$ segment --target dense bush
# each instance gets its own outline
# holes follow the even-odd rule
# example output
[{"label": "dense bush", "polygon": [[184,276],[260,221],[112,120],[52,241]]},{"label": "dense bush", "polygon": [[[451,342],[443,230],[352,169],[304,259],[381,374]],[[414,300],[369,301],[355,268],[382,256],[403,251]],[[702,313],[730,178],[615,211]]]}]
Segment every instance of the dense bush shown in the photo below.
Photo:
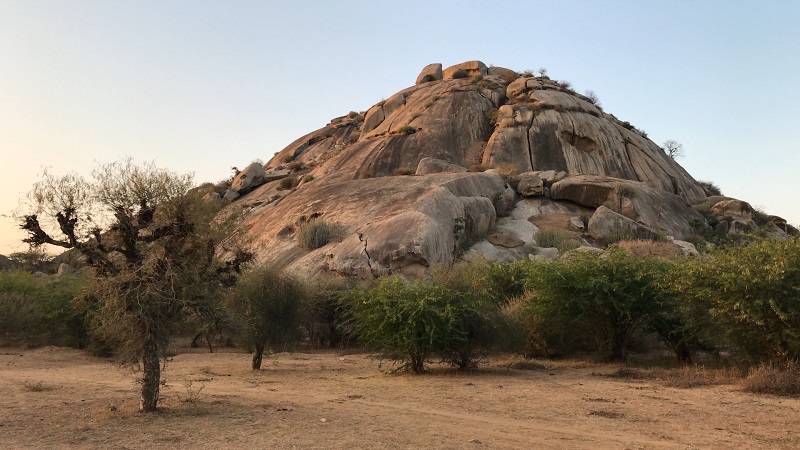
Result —
[{"label": "dense bush", "polygon": [[478,291],[469,288],[469,284],[460,275],[442,274],[438,281],[423,281],[411,283],[396,277],[383,278],[372,287],[364,290],[350,290],[342,294],[340,301],[359,341],[371,349],[381,352],[384,357],[402,363],[400,369],[406,369],[416,373],[424,372],[426,363],[434,354],[438,354],[446,361],[461,368],[473,367],[481,349],[494,344],[499,326],[496,320],[500,319],[499,308]]},{"label": "dense bush", "polygon": [[235,333],[239,341],[246,347],[254,350],[252,365],[253,370],[260,369],[264,353],[268,345],[274,348],[283,348],[296,342],[299,337],[299,323],[300,309],[305,292],[302,284],[294,278],[270,266],[263,266],[246,273],[229,292],[226,299],[226,305],[232,318]]},{"label": "dense bush", "polygon": [[332,279],[328,280],[318,280],[309,285],[302,305],[301,324],[305,330],[312,347],[317,348],[324,346],[335,348],[346,343],[345,340],[350,336],[350,330],[346,327],[342,311],[338,305],[338,297],[340,293],[352,287],[350,281],[345,279]]},{"label": "dense bush", "polygon": [[297,234],[298,245],[303,248],[310,250],[319,248],[327,244],[331,239],[333,232],[333,226],[324,220],[317,219],[313,219],[306,222],[299,227]]},{"label": "dense bush", "polygon": [[546,347],[558,349],[585,345],[612,360],[624,361],[627,357],[632,335],[645,324],[650,316],[662,310],[664,304],[669,302],[669,293],[658,284],[665,276],[669,268],[668,262],[653,258],[635,258],[621,249],[611,249],[604,255],[586,252],[577,253],[566,259],[536,264],[527,281],[526,310],[538,332],[533,334],[542,336]]},{"label": "dense bush", "polygon": [[84,348],[88,343],[89,332],[90,309],[75,299],[87,283],[86,279],[78,274],[59,277],[52,276],[43,277],[20,271],[2,272],[0,274],[0,321],[1,339],[8,343],[25,340],[29,345],[42,344],[57,344]]},{"label": "dense bush", "polygon": [[745,245],[730,245],[716,250],[683,266],[674,284],[687,304],[699,306],[708,311],[709,319],[716,329],[721,331],[726,342],[742,355],[751,360],[787,361],[800,358],[800,278],[800,238],[794,237],[784,241],[772,238],[759,240]]},{"label": "dense bush", "polygon": [[461,69],[453,73],[452,78],[455,79],[463,79],[468,78],[470,77],[469,73],[465,70]]}]

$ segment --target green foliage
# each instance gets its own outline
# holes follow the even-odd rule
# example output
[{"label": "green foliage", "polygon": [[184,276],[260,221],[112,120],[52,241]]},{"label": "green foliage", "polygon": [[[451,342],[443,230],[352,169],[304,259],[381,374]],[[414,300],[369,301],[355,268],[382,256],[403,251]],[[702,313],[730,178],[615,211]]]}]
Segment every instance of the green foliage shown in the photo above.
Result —
[{"label": "green foliage", "polygon": [[556,248],[560,251],[563,252],[580,247],[580,243],[574,239],[567,233],[561,230],[549,229],[542,229],[535,234],[535,239],[538,246]]},{"label": "green foliage", "polygon": [[616,188],[617,192],[620,197],[629,198],[635,198],[637,194],[637,190],[633,187],[627,184],[623,183],[617,183]]},{"label": "green foliage", "polygon": [[341,295],[340,300],[360,342],[371,349],[382,352],[385,358],[403,362],[403,369],[409,369],[416,373],[422,373],[426,362],[433,352],[447,351],[454,339],[463,339],[463,335],[457,328],[457,314],[442,288],[431,283],[409,283],[396,277],[382,279],[373,287],[366,290],[350,290]]},{"label": "green foliage", "polygon": [[494,128],[496,126],[498,118],[499,110],[498,108],[492,108],[492,109],[485,111],[485,116],[489,123],[490,127]]},{"label": "green foliage", "polygon": [[453,73],[452,78],[455,79],[465,79],[470,77],[469,73],[465,70],[461,69]]},{"label": "green foliage", "polygon": [[29,345],[40,344],[52,344],[72,346],[82,348],[87,347],[89,334],[89,318],[92,313],[90,307],[75,300],[87,283],[86,278],[78,274],[59,277],[39,277],[26,272],[0,272],[0,330],[5,330],[0,338],[10,343],[19,340],[25,340]]},{"label": "green foliage", "polygon": [[318,348],[326,345],[331,348],[335,348],[345,343],[350,334],[350,330],[345,326],[343,314],[338,305],[338,297],[340,293],[352,287],[349,280],[343,279],[317,280],[308,286],[301,310],[301,325],[305,330],[313,347]]},{"label": "green foliage", "polygon": [[366,290],[349,290],[341,295],[340,301],[359,341],[374,350],[382,352],[384,357],[402,363],[401,369],[406,369],[416,373],[424,372],[426,363],[433,354],[438,354],[446,361],[460,368],[474,367],[481,351],[498,344],[501,329],[499,307],[483,294],[483,289],[475,289],[475,280],[466,274],[475,273],[471,267],[467,266],[456,272],[441,272],[432,280],[410,283],[396,277],[384,278]]},{"label": "green foliage", "polygon": [[292,189],[295,185],[295,178],[291,177],[285,177],[279,181],[278,190],[283,190]]},{"label": "green foliage", "polygon": [[527,281],[536,267],[530,260],[520,260],[515,262],[505,263],[492,263],[484,262],[485,266],[487,289],[488,293],[494,298],[496,302],[507,302],[514,298],[524,294]]},{"label": "green foliage", "polygon": [[413,134],[417,132],[417,129],[413,127],[408,125],[404,125],[397,130],[397,132],[401,134],[408,135]]},{"label": "green foliage", "polygon": [[260,369],[264,351],[267,345],[278,349],[293,344],[299,337],[300,309],[305,293],[304,286],[296,279],[270,266],[261,266],[243,275],[238,282],[226,295],[225,304],[233,319],[235,334],[240,342],[248,348],[255,350],[253,358],[252,369]]},{"label": "green foliage", "polygon": [[500,348],[511,349],[513,333],[511,326],[502,313],[502,306],[506,303],[504,299],[492,295],[486,271],[487,265],[483,260],[460,262],[446,270],[434,271],[433,281],[446,288],[455,303],[460,307],[459,327],[464,333],[464,340],[455,340],[448,350],[442,353],[443,360],[460,369],[477,368],[478,360],[491,351]]},{"label": "green foliage", "polygon": [[313,219],[306,222],[300,226],[297,232],[297,240],[300,247],[310,250],[319,248],[330,242],[333,232],[333,226],[324,220],[317,219]]},{"label": "green foliage", "polygon": [[711,324],[722,333],[723,339],[750,360],[772,360],[786,361],[800,359],[800,238],[794,237],[783,241],[776,239],[763,239],[744,245],[727,246],[708,253],[705,257],[691,261],[682,268],[681,276],[676,278],[676,288],[687,303],[700,305],[709,312]]},{"label": "green foliage", "polygon": [[613,360],[625,361],[633,333],[645,324],[650,315],[662,310],[662,305],[669,300],[669,293],[658,284],[668,271],[668,263],[654,258],[638,259],[621,250],[611,249],[604,255],[586,252],[578,253],[567,259],[537,264],[527,281],[527,313],[549,347],[585,345]]},{"label": "green foliage", "polygon": [[29,234],[25,241],[36,247],[48,244],[79,252],[94,270],[92,284],[84,298],[95,311],[92,318],[97,337],[116,344],[115,351],[121,362],[139,362],[143,371],[140,410],[155,412],[159,398],[161,358],[172,335],[190,311],[212,320],[219,315],[218,304],[219,294],[223,286],[232,283],[240,267],[250,259],[249,253],[235,249],[226,249],[235,254],[234,260],[222,262],[216,258],[218,244],[228,233],[229,219],[214,219],[219,206],[202,199],[202,190],[192,189],[191,176],[177,174],[148,163],[136,166],[131,159],[100,165],[93,172],[91,182],[75,174],[58,177],[45,173],[28,195],[27,212],[20,217],[22,228]]}]

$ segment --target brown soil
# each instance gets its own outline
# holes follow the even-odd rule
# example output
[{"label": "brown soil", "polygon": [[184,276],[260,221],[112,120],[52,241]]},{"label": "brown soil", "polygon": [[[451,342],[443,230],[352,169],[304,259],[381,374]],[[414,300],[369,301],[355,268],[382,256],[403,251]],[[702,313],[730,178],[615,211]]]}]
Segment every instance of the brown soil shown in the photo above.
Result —
[{"label": "brown soil", "polygon": [[379,361],[363,354],[307,353],[283,353],[266,358],[263,371],[248,370],[249,356],[239,352],[202,353],[196,350],[173,357],[165,367],[162,412],[148,415],[137,413],[136,373],[75,350],[51,347],[30,350],[0,349],[0,446],[5,449],[28,448],[148,448],[370,448],[611,448],[615,449],[672,448],[800,448],[800,400],[744,393],[733,385],[680,389],[635,377],[601,376],[618,373],[619,366],[574,362],[522,364],[512,358],[492,359],[475,372],[461,373],[438,367],[429,375],[391,375],[381,371]]}]

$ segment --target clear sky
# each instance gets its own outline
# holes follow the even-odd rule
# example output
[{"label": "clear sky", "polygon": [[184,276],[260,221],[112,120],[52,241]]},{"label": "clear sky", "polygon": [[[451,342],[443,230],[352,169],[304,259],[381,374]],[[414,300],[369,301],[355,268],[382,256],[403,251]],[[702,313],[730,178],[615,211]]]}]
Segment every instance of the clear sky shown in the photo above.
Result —
[{"label": "clear sky", "polygon": [[[551,78],[571,81],[578,91],[594,90],[607,111],[645,131],[657,144],[671,138],[683,144],[687,156],[678,161],[697,179],[714,181],[726,193],[800,225],[800,178],[800,26],[800,1],[496,1],[298,1],[226,1],[0,0],[0,215],[12,212],[45,166],[60,174],[73,170],[88,176],[95,165],[129,156],[180,172],[194,172],[197,183],[228,178],[232,166],[242,167],[256,159],[267,160],[293,140],[352,110],[360,111],[412,84],[422,67],[435,61],[447,65],[474,59],[519,71],[546,67]],[[25,250],[13,220],[3,216],[0,220],[0,253]]]}]

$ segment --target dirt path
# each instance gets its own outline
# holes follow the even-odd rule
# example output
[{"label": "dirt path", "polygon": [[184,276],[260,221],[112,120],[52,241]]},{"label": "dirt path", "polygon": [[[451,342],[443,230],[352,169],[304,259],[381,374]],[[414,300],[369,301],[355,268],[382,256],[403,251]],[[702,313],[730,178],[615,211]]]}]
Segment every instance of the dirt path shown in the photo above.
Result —
[{"label": "dirt path", "polygon": [[463,374],[442,368],[423,376],[382,374],[378,361],[362,354],[306,353],[277,354],[265,360],[265,368],[258,373],[248,370],[249,356],[239,353],[186,353],[174,357],[164,372],[163,411],[154,415],[137,414],[136,373],[71,349],[46,348],[31,350],[0,349],[0,448],[165,448],[299,448],[450,448],[459,449],[548,448],[679,449],[702,448],[800,448],[800,400],[742,393],[732,385],[677,390],[656,383],[596,376],[618,370],[618,366],[560,362],[545,370],[512,370],[502,366],[509,361],[493,360],[477,372]]}]

